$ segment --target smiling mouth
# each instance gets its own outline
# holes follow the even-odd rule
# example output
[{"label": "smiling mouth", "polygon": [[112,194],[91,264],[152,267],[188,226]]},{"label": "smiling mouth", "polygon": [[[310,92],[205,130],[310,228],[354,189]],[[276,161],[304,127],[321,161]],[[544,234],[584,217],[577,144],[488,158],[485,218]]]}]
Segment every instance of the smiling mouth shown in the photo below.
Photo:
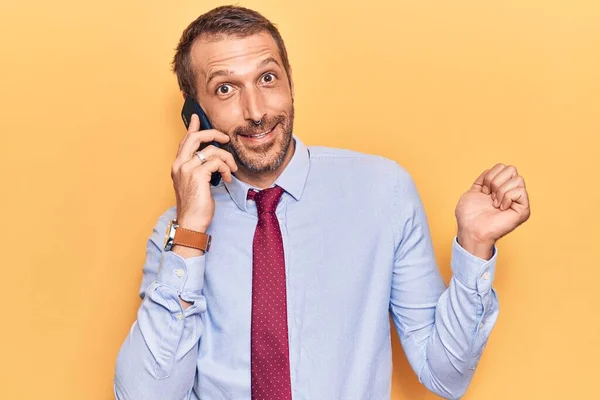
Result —
[{"label": "smiling mouth", "polygon": [[242,136],[249,138],[259,139],[264,137],[273,131],[277,125],[277,124],[267,131],[261,133],[250,135],[239,134]]}]

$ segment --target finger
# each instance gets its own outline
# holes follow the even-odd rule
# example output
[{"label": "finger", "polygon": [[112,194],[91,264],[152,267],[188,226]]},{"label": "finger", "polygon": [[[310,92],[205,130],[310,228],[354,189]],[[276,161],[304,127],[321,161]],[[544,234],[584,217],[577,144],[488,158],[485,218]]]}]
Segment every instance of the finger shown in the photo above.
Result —
[{"label": "finger", "polygon": [[488,173],[489,169],[486,169],[475,181],[473,184],[471,189],[474,189],[481,190],[481,187],[482,188],[485,175]]},{"label": "finger", "polygon": [[506,193],[500,205],[500,210],[503,211],[513,207],[515,205],[520,205],[524,206],[528,205],[528,198],[526,189],[523,187],[518,187],[511,190]]},{"label": "finger", "polygon": [[185,161],[190,159],[195,151],[197,151],[202,143],[207,143],[213,141],[220,143],[227,143],[229,140],[229,136],[221,132],[214,129],[198,131],[188,133],[182,142],[176,157],[183,156]]},{"label": "finger", "polygon": [[199,118],[197,114],[192,114],[186,133],[179,144],[177,154],[179,154],[182,146],[183,144],[186,140],[190,132],[198,131],[200,128],[200,122]]},{"label": "finger", "polygon": [[198,115],[194,113],[191,117],[190,122],[188,126],[187,132],[188,134],[195,131],[199,131],[200,129],[200,122],[199,117]]},{"label": "finger", "polygon": [[[202,154],[207,162],[212,159],[216,158],[220,159],[228,165],[230,169],[234,172],[238,170],[238,166],[236,164],[232,154],[227,151],[223,149],[218,148],[213,145],[209,145],[201,151]],[[202,161],[199,156],[194,153],[191,159],[182,165],[182,170],[184,166],[186,171],[190,171],[199,165],[202,165]]]},{"label": "finger", "polygon": [[491,181],[495,178],[498,173],[504,169],[505,165],[500,163],[491,168],[488,172],[484,177],[482,189],[483,194],[491,194]]},{"label": "finger", "polygon": [[[505,167],[500,171],[496,175],[490,182],[490,189],[492,194],[496,193],[501,186],[505,183],[509,181],[514,177],[518,176],[518,173],[516,167],[510,165]],[[498,197],[497,195],[494,197]]]},{"label": "finger", "polygon": [[217,157],[224,161],[230,168],[234,173],[238,168],[235,162],[234,158],[232,154],[226,150],[217,147],[213,145],[209,145],[201,151],[204,156],[207,160]]},{"label": "finger", "polygon": [[499,207],[503,200],[506,193],[518,187],[524,187],[524,180],[522,176],[517,176],[512,178],[508,181],[501,185],[496,192],[492,194],[493,200],[494,198],[494,203],[493,203],[495,207]]},{"label": "finger", "polygon": [[[201,165],[207,161],[202,161],[198,156],[194,154],[191,159],[182,163],[178,166],[175,162],[172,169],[175,173],[179,172],[184,175],[188,175],[192,174],[193,170]],[[178,159],[177,162],[182,161]]]},{"label": "finger", "polygon": [[228,165],[222,160],[218,158],[213,158],[202,165],[198,167],[194,170],[194,174],[200,175],[198,178],[205,181],[210,181],[213,172],[219,172],[223,180],[227,182],[231,182],[232,178],[232,174],[230,169]]}]

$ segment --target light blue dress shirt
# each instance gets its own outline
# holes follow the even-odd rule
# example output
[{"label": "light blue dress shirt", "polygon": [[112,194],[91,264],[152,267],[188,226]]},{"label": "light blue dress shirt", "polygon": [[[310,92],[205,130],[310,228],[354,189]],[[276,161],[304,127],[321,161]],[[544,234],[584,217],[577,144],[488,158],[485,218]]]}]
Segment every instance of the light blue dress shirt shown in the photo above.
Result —
[{"label": "light blue dress shirt", "polygon": [[[392,365],[390,327],[390,314],[409,362],[422,385],[444,398],[457,399],[465,393],[498,315],[498,300],[492,285],[498,249],[488,261],[475,257],[463,249],[454,237],[451,264],[453,275],[447,288],[437,267],[423,204],[410,174],[395,162],[381,157],[325,147],[307,147],[294,135],[295,147],[293,158],[275,183],[285,190],[276,212],[283,235],[286,274],[291,384],[293,400],[377,400],[390,398]],[[115,396],[120,400],[251,399],[250,350],[252,259],[252,243],[257,220],[256,204],[246,199],[249,185],[235,178],[212,189],[217,208],[208,232],[213,236],[212,247],[206,255],[185,259],[173,252],[162,251],[167,223],[177,215],[174,206],[161,215],[148,240],[140,292],[142,304],[117,357],[114,385]],[[195,304],[183,311],[177,296]]]}]

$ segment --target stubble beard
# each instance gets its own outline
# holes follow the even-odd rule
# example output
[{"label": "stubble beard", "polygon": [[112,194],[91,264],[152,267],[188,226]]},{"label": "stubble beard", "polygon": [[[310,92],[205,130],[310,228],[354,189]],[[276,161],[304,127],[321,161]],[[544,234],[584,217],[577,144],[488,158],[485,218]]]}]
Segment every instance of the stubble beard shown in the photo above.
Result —
[{"label": "stubble beard", "polygon": [[[234,129],[231,139],[227,146],[234,158],[237,165],[253,173],[258,173],[271,172],[276,170],[283,164],[291,144],[293,132],[294,108],[292,104],[287,117],[282,114],[265,120],[258,126],[251,122],[246,126]],[[240,134],[251,134],[258,133],[276,125],[278,125],[272,134],[278,135],[273,140],[265,144],[248,148],[238,139]]]}]

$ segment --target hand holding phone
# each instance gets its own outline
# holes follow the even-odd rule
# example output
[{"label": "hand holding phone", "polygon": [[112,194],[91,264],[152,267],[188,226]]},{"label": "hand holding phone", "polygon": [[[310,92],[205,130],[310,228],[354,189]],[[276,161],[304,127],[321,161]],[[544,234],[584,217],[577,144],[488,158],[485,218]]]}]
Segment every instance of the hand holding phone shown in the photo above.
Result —
[{"label": "hand holding phone", "polygon": [[[171,170],[171,176],[173,180],[177,203],[177,222],[184,228],[200,232],[205,232],[210,224],[214,215],[215,203],[210,189],[215,174],[227,182],[231,181],[233,172],[237,171],[237,166],[231,153],[222,148],[230,140],[229,136],[215,129],[201,129],[202,122],[199,114],[195,112],[183,121],[188,127],[188,131],[181,143]],[[201,160],[195,153],[201,147],[206,160]]]},{"label": "hand holding phone", "polygon": [[[204,130],[213,129],[211,124],[208,118],[203,110],[197,102],[190,97],[186,97],[181,113],[182,119],[186,128],[189,129],[189,125],[193,114],[197,114],[200,119],[200,130]],[[216,172],[212,174],[211,183],[213,186],[217,186],[219,183],[221,178],[220,173]],[[220,143],[213,141],[209,143],[202,143],[199,148],[200,151],[206,147],[211,144],[216,147],[221,148]]]}]

